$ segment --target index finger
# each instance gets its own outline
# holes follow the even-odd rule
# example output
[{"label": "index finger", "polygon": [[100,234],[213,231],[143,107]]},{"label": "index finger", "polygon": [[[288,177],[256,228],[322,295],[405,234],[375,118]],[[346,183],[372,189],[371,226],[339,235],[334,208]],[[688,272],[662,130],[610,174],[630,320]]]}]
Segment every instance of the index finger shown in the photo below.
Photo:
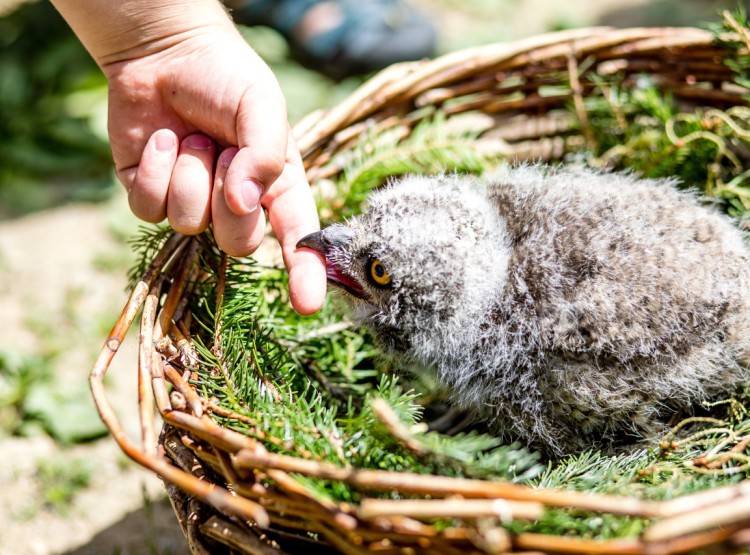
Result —
[{"label": "index finger", "polygon": [[290,299],[295,310],[301,314],[312,314],[322,307],[326,291],[326,277],[325,262],[323,256],[308,249],[297,249],[296,244],[303,236],[321,229],[312,193],[306,179],[301,159],[290,133],[287,162],[281,175],[268,190],[263,198],[263,205],[267,209],[271,225],[281,245],[284,261],[289,274]]}]

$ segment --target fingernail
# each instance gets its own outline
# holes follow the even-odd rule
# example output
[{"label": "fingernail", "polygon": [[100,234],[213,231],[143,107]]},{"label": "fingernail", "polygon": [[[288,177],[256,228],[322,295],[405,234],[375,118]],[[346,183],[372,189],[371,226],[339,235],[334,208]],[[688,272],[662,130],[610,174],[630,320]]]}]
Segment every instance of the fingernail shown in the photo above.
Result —
[{"label": "fingernail", "polygon": [[186,138],[185,143],[188,148],[199,150],[207,150],[213,145],[213,141],[206,136],[201,134],[195,134],[197,135],[192,135]]},{"label": "fingernail", "polygon": [[237,153],[237,149],[227,149],[222,152],[219,158],[219,163],[225,168],[229,168],[230,165]]},{"label": "fingernail", "polygon": [[174,134],[167,132],[157,132],[155,136],[155,146],[156,150],[160,152],[165,153],[171,152],[175,148],[176,144]]},{"label": "fingernail", "polygon": [[262,186],[256,181],[252,179],[243,181],[241,189],[243,203],[246,209],[248,214],[252,213],[258,209],[260,203],[260,199],[263,192]]}]

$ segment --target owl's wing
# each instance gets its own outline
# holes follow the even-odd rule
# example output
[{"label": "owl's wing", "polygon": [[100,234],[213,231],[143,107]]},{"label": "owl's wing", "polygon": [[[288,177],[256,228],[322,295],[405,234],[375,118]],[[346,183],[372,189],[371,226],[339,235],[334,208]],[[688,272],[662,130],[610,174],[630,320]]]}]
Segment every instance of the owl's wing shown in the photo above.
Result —
[{"label": "owl's wing", "polygon": [[526,166],[517,177],[511,172],[488,188],[489,197],[506,223],[513,247],[505,293],[516,311],[516,317],[532,322],[549,345],[562,352],[610,354],[621,359],[678,351],[705,341],[718,328],[728,311],[746,312],[748,249],[738,230],[726,217],[700,204],[694,195],[676,190],[671,183],[636,179],[630,175],[558,170],[550,174]]}]

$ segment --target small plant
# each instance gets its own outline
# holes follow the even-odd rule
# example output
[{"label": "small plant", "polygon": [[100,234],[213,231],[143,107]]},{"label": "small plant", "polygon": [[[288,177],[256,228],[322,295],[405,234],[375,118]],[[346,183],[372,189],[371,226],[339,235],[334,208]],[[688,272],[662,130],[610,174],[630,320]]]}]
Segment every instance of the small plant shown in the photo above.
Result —
[{"label": "small plant", "polygon": [[22,434],[30,432],[34,425],[34,419],[29,416],[26,410],[26,403],[34,388],[50,382],[52,378],[49,363],[49,359],[37,356],[27,355],[18,352],[0,351],[0,432],[8,434]]},{"label": "small plant", "polygon": [[51,509],[62,514],[69,514],[74,497],[90,485],[92,473],[92,468],[85,460],[78,458],[54,458],[40,461],[37,468],[37,480],[40,491],[41,505],[45,508]]},{"label": "small plant", "polygon": [[97,416],[86,385],[79,382],[61,382],[55,379],[51,371],[52,356],[45,357],[0,350],[0,433],[11,435],[33,435],[39,433],[46,433],[62,443],[67,444],[89,440],[103,435],[107,430]]}]

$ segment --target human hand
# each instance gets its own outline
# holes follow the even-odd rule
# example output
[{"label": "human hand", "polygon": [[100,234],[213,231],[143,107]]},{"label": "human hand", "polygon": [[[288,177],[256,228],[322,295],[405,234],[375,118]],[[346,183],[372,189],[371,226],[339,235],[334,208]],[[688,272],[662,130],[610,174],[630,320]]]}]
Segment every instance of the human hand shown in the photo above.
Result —
[{"label": "human hand", "polygon": [[296,250],[297,240],[319,228],[317,214],[298,151],[288,133],[285,102],[274,75],[233,27],[211,26],[167,48],[138,57],[102,65],[109,82],[109,129],[111,146],[118,177],[126,187],[132,212],[146,221],[157,222],[167,218],[174,229],[187,234],[200,233],[211,223],[219,246],[232,256],[246,255],[255,250],[264,236],[265,216],[260,206],[267,209],[271,225],[279,240],[288,271],[291,303],[298,312],[308,315],[321,307],[325,292],[325,270],[322,258],[306,249]]}]

